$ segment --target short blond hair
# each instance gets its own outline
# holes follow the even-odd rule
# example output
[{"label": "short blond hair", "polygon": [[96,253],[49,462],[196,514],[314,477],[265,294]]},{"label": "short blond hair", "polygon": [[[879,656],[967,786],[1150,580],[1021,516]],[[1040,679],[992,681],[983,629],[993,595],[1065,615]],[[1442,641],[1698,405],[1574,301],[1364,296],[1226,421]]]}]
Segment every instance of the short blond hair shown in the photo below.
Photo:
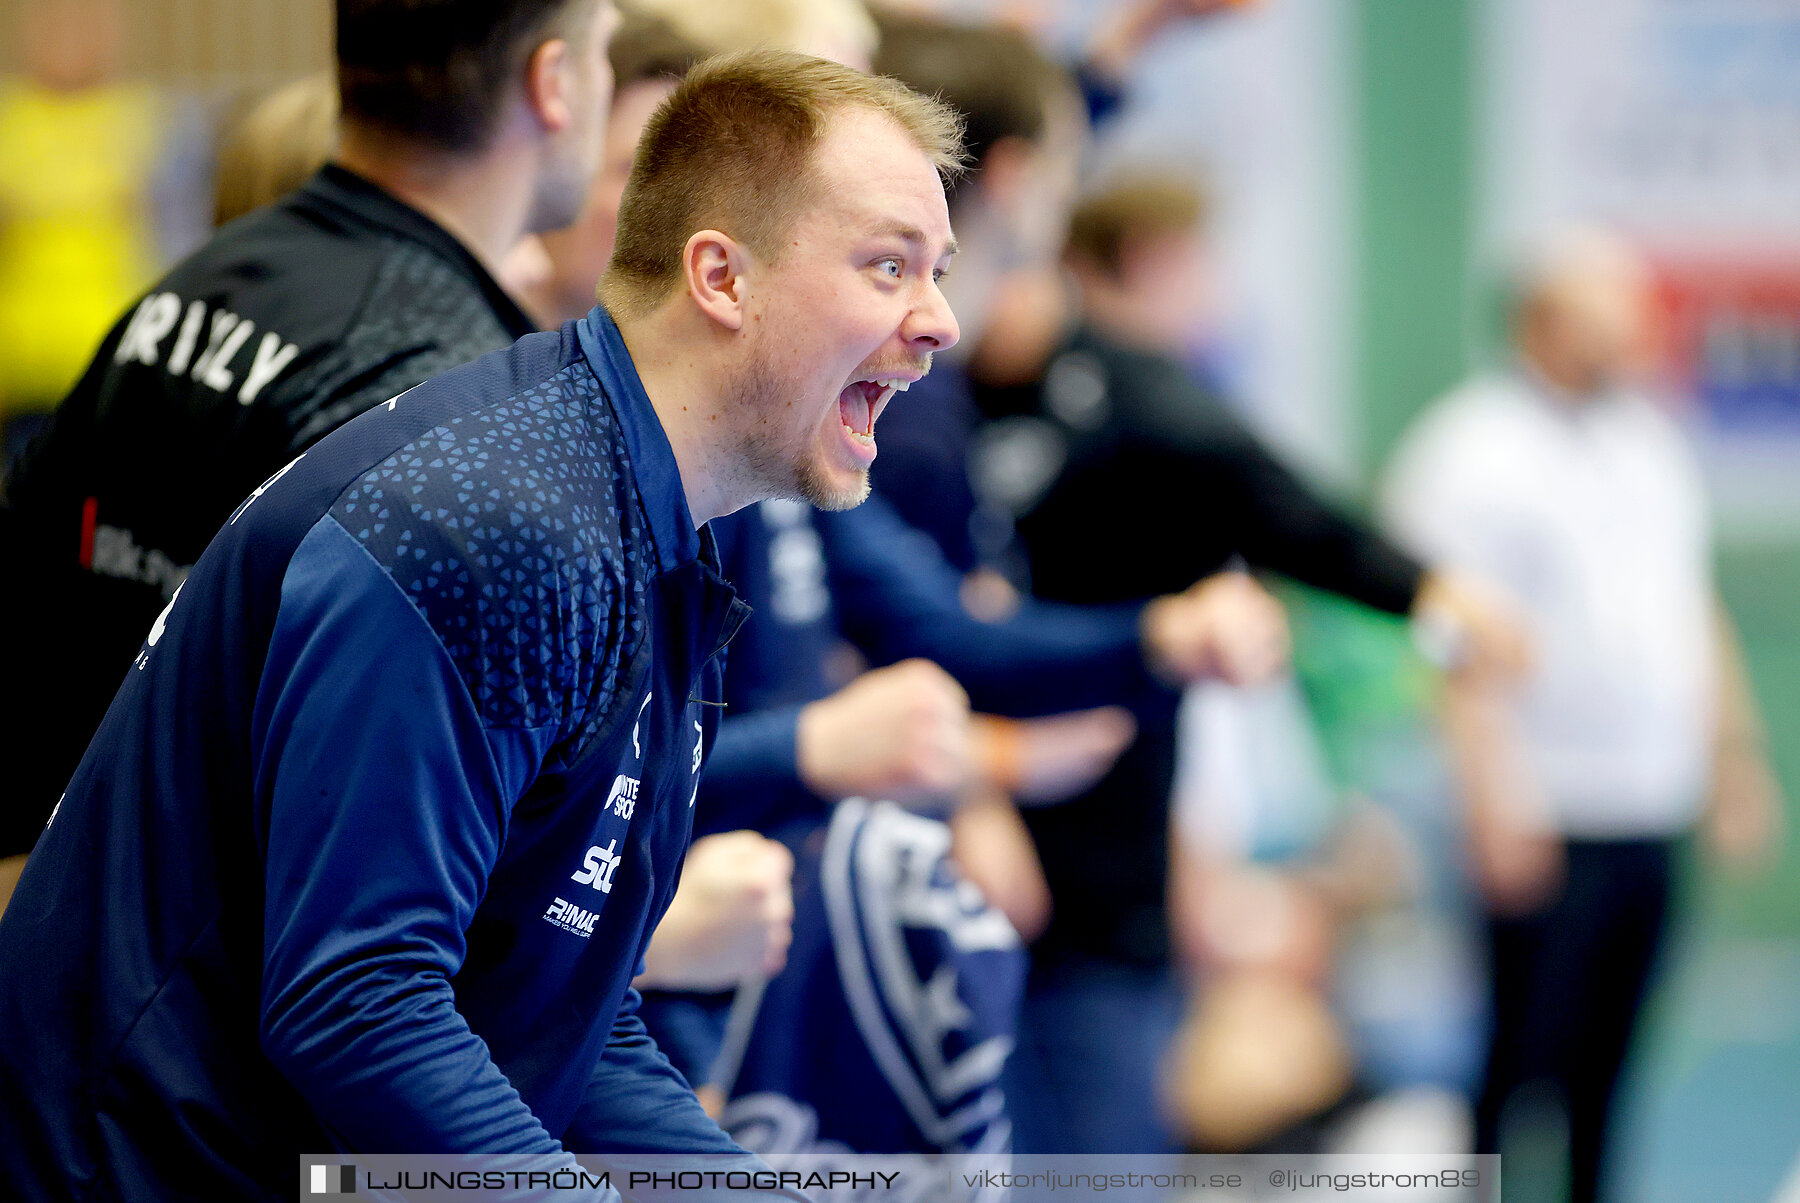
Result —
[{"label": "short blond hair", "polygon": [[655,307],[677,289],[686,241],[699,229],[718,229],[769,261],[778,260],[786,231],[816,195],[819,184],[815,152],[832,116],[843,111],[869,110],[894,120],[947,179],[962,169],[961,120],[954,110],[895,81],[794,52],[760,50],[721,56],[699,64],[654,114],[644,132],[620,208],[614,253],[601,287],[601,297],[615,316],[635,316]]}]

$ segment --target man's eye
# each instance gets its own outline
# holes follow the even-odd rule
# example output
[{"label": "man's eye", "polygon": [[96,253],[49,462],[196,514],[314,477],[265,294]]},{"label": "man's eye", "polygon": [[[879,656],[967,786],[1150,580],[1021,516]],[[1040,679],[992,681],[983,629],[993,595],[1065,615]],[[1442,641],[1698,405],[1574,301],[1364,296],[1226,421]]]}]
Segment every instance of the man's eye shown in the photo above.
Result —
[{"label": "man's eye", "polygon": [[891,278],[899,279],[903,273],[903,266],[900,260],[893,258],[887,258],[877,262],[877,269]]}]

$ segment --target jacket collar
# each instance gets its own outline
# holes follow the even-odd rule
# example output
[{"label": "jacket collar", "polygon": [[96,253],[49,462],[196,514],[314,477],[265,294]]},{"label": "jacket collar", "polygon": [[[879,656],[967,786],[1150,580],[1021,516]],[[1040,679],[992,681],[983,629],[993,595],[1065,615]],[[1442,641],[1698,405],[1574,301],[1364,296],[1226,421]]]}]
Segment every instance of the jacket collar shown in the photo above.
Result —
[{"label": "jacket collar", "polygon": [[364,225],[378,227],[431,248],[444,261],[454,265],[479,288],[495,315],[515,339],[537,331],[536,324],[464,244],[428,216],[406,204],[367,179],[335,163],[326,164],[300,187],[293,200],[298,206],[319,205],[345,213]]},{"label": "jacket collar", "polygon": [[701,557],[702,543],[689,508],[672,446],[650,401],[615,323],[603,307],[597,306],[575,324],[578,340],[614,411],[621,430],[656,547],[659,571],[666,572]]}]

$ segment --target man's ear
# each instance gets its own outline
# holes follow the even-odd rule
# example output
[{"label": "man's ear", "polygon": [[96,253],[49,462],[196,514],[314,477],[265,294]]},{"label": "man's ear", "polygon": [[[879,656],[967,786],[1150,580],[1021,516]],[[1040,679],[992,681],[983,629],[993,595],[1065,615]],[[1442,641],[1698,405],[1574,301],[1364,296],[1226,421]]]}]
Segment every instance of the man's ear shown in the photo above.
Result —
[{"label": "man's ear", "polygon": [[565,40],[558,38],[540,43],[527,59],[524,81],[524,95],[529,110],[550,133],[559,132],[568,127],[573,118],[567,75],[572,66],[571,49]]},{"label": "man's ear", "polygon": [[684,247],[682,266],[687,292],[704,314],[728,330],[742,331],[750,299],[749,277],[752,261],[748,251],[729,236],[714,230],[702,230],[692,235]]}]

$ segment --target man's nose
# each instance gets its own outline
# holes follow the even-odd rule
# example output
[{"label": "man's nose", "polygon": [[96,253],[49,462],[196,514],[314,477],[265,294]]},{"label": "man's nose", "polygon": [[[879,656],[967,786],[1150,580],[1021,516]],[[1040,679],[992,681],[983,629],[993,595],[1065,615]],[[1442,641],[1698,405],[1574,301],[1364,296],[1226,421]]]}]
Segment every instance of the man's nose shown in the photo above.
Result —
[{"label": "man's nose", "polygon": [[935,281],[929,285],[921,302],[909,315],[903,334],[909,343],[924,351],[942,351],[954,346],[960,338],[960,329],[947,301]]}]

